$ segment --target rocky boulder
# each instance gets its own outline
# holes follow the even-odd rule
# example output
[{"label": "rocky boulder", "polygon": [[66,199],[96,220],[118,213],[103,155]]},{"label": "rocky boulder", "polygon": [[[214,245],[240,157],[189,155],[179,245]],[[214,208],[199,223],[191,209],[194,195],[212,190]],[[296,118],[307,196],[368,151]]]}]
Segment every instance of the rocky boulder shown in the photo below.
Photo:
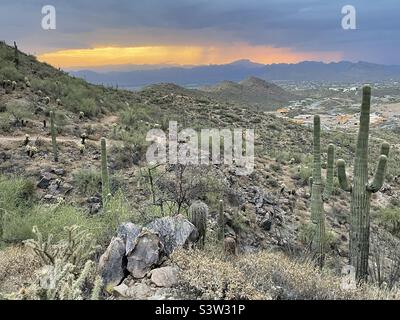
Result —
[{"label": "rocky boulder", "polygon": [[150,274],[151,276],[151,281],[158,287],[171,287],[177,284],[178,282],[178,269],[174,267],[168,266],[167,267],[163,267],[152,270]]},{"label": "rocky boulder", "polygon": [[127,269],[131,275],[135,278],[142,278],[150,271],[152,267],[158,264],[160,256],[160,239],[157,234],[154,233],[143,228],[141,232],[137,237],[136,244],[131,252],[127,256],[128,263],[127,264]]},{"label": "rocky boulder", "polygon": [[111,241],[108,247],[104,253],[100,258],[98,269],[100,274],[102,278],[107,291],[113,287],[120,284],[125,275],[124,259],[125,255],[125,244],[123,240],[118,237],[114,237]]},{"label": "rocky boulder", "polygon": [[[154,268],[158,266],[176,249],[182,247],[187,243],[195,241],[198,235],[197,228],[181,215],[173,217],[166,217],[155,220],[145,227],[129,223],[122,224],[118,227],[117,236],[112,239],[107,249],[100,259],[99,268],[100,274],[107,289],[119,285],[128,274],[137,279],[143,278]],[[159,268],[159,270],[152,274],[153,281],[157,286],[164,287],[172,286],[176,281],[176,272],[170,269]]]},{"label": "rocky boulder", "polygon": [[195,241],[198,234],[196,227],[190,222],[181,215],[171,217],[166,217],[155,220],[147,226],[148,229],[158,234],[160,238],[164,253],[168,256],[176,249],[183,246],[187,243],[191,241]]}]

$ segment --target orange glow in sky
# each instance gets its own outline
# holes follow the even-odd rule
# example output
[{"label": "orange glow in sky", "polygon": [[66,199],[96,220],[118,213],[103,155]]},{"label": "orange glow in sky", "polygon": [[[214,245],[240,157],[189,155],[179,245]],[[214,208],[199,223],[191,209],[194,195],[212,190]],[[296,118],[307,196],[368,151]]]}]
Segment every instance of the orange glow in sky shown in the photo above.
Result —
[{"label": "orange glow in sky", "polygon": [[81,67],[92,67],[108,65],[145,64],[164,64],[187,65],[222,64],[241,59],[249,59],[252,61],[266,64],[277,63],[294,63],[306,60],[336,61],[341,59],[341,54],[336,52],[295,52],[288,48],[276,48],[268,46],[252,46],[245,44],[236,44],[229,46],[153,46],[131,47],[98,47],[91,49],[70,49],[45,53],[38,56],[39,60],[50,64],[56,67],[66,68]]}]

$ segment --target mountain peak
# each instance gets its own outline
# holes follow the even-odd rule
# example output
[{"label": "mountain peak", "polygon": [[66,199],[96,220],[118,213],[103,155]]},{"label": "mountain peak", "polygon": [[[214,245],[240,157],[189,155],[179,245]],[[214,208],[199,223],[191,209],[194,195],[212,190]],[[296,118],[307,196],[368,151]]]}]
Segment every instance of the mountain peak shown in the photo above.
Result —
[{"label": "mountain peak", "polygon": [[248,59],[239,59],[241,60],[234,61],[228,64],[231,65],[243,67],[260,67],[265,65],[263,64],[257,63],[252,61]]}]

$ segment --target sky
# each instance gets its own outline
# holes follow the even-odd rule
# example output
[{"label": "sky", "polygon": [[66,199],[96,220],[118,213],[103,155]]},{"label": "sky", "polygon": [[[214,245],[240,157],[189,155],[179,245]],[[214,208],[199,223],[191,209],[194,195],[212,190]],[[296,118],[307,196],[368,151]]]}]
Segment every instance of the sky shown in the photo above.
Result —
[{"label": "sky", "polygon": [[[331,62],[340,60],[363,61],[385,64],[400,64],[400,37],[399,0],[344,0],[136,0],[0,0],[0,39],[10,43],[17,41],[20,49],[38,56],[39,60],[67,69],[94,68],[103,66],[140,65],[189,65],[222,64],[246,58],[260,63],[294,63],[306,60]],[[43,30],[41,26],[43,15],[41,11],[44,5],[53,5],[56,10],[56,30]],[[356,10],[356,30],[346,30],[342,29],[342,9],[343,5],[353,5]]]}]

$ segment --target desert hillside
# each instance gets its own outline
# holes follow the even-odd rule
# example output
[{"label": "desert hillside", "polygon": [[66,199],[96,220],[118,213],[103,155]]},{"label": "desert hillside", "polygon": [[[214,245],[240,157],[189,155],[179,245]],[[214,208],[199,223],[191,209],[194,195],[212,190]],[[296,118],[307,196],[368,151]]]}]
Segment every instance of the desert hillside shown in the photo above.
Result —
[{"label": "desert hillside", "polygon": [[[349,258],[350,194],[340,189],[335,165],[331,198],[324,203],[326,235],[322,242],[326,258],[321,270],[314,259],[316,225],[311,218],[311,195],[310,180],[313,168],[313,115],[321,114],[321,162],[323,182],[328,168],[328,144],[335,145],[335,159],[345,159],[352,182],[361,99],[361,91],[315,90],[311,88],[281,87],[253,78],[237,83],[227,82],[202,90],[190,90],[171,84],[152,85],[135,92],[91,84],[73,77],[1,42],[0,50],[0,130],[0,297],[6,299],[90,299],[358,299],[399,298],[400,260],[400,155],[397,96],[391,100],[374,94],[375,90],[383,92],[384,88],[372,88],[372,98],[368,162],[368,178],[372,180],[377,166],[382,142],[387,141],[390,146],[384,185],[371,196],[371,234],[368,283],[351,290],[343,290],[341,273]],[[168,130],[170,121],[177,121],[179,130],[186,128],[252,128],[255,133],[255,168],[250,175],[239,176],[230,168],[223,165],[149,165],[146,161],[146,135],[150,129]],[[39,286],[40,280],[55,283],[49,290]],[[274,109],[261,107],[267,96]],[[199,226],[193,217],[201,211]]]}]

